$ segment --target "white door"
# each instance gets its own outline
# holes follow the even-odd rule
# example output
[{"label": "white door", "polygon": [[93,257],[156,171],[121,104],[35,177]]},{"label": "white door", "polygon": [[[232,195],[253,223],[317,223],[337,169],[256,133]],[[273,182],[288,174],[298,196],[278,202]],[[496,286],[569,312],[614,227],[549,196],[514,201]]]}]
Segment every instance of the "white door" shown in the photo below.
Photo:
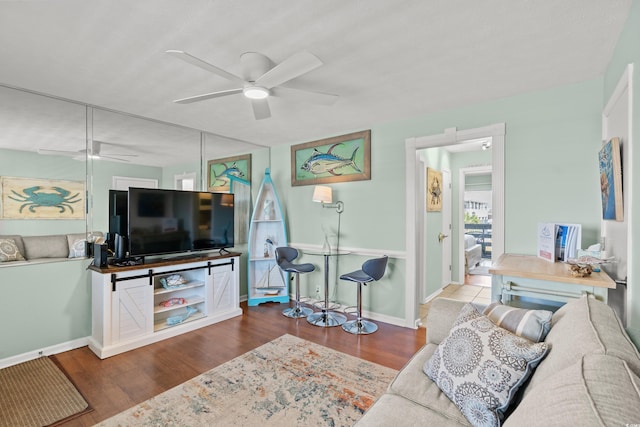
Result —
[{"label": "white door", "polygon": [[441,283],[442,287],[446,286],[451,283],[452,269],[452,249],[451,238],[452,230],[451,185],[451,172],[448,170],[442,170],[442,185],[443,189],[442,198],[442,223],[441,234],[442,238],[441,242],[442,258],[442,270]]},{"label": "white door", "polygon": [[112,344],[153,333],[153,287],[149,285],[149,278],[139,278],[117,282],[116,285],[116,291],[112,293],[112,311],[111,315],[112,327]]}]

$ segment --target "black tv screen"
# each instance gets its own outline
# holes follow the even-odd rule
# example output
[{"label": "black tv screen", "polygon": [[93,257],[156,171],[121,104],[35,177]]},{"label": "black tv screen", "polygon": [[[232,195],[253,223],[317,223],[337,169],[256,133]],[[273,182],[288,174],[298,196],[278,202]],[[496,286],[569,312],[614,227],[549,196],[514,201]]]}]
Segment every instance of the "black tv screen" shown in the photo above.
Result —
[{"label": "black tv screen", "polygon": [[228,248],[234,246],[234,194],[155,189],[129,188],[128,195],[128,203],[129,251],[131,256],[149,255]]}]

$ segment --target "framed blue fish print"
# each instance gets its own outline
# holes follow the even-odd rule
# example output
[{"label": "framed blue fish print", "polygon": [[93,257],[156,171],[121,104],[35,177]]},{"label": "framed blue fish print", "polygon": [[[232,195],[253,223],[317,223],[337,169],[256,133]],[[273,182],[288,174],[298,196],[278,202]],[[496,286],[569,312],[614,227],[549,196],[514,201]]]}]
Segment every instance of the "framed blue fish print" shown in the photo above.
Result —
[{"label": "framed blue fish print", "polygon": [[367,180],[371,180],[370,141],[370,130],[359,132],[291,146],[291,176],[292,186],[310,185]]},{"label": "framed blue fish print", "polygon": [[230,176],[251,182],[251,155],[247,154],[238,156],[209,160],[207,164],[207,190],[211,192],[230,192]]},{"label": "framed blue fish print", "polygon": [[603,144],[603,146],[599,152],[600,183],[602,206],[602,216],[603,220],[624,221],[623,208],[623,198],[621,156],[621,144],[620,139],[616,137]]}]

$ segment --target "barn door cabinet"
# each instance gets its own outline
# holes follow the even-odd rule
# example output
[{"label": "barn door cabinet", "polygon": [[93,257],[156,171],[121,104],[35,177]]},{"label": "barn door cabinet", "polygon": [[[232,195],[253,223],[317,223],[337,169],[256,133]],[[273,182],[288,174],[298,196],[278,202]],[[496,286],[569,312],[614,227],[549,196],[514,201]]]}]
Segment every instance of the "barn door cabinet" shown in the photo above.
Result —
[{"label": "barn door cabinet", "polygon": [[219,256],[164,261],[136,266],[99,268],[92,266],[92,335],[89,341],[89,347],[101,359],[222,321],[241,314],[239,303],[239,253]]}]

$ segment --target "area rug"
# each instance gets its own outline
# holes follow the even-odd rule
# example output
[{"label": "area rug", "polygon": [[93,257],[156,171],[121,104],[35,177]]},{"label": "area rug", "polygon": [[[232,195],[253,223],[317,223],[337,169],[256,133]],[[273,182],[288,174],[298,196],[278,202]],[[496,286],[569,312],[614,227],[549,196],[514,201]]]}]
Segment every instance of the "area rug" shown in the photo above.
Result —
[{"label": "area rug", "polygon": [[290,335],[284,335],[276,339],[102,422],[99,426],[291,426],[352,426],[372,404],[378,396],[382,395],[395,375],[395,370],[371,363]]},{"label": "area rug", "polygon": [[0,427],[7,427],[49,426],[91,410],[87,402],[67,377],[49,357],[42,357],[0,370]]}]

